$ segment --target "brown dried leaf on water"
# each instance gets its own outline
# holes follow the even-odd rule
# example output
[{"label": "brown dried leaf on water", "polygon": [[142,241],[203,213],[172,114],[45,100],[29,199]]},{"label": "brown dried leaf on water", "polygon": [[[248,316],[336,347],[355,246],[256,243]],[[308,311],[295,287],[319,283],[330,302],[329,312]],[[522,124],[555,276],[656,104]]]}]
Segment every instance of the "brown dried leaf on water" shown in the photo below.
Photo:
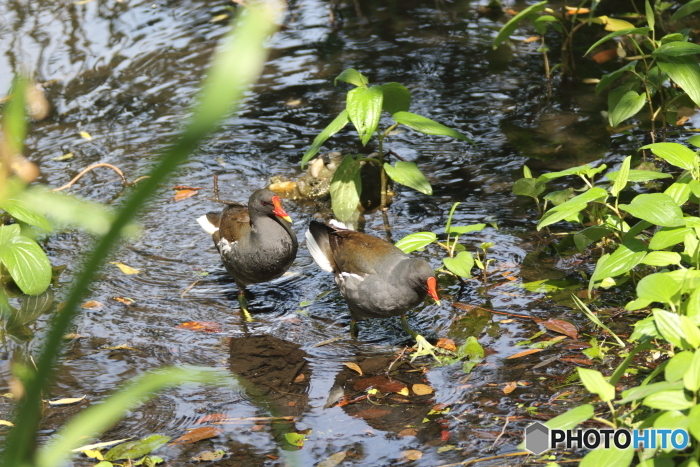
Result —
[{"label": "brown dried leaf on water", "polygon": [[91,301],[84,302],[81,306],[81,308],[86,309],[90,309],[94,310],[99,311],[104,307],[104,304],[98,301],[94,300],[89,300]]},{"label": "brown dried leaf on water", "polygon": [[171,188],[171,189],[176,191],[179,190],[201,190],[204,188],[200,187],[195,187],[184,185],[177,185]]},{"label": "brown dried leaf on water", "polygon": [[372,408],[364,410],[351,414],[353,417],[365,419],[365,420],[369,419],[380,418],[385,416],[392,412],[388,410],[376,408]]},{"label": "brown dried leaf on water", "polygon": [[71,152],[58,156],[52,158],[53,161],[62,161],[70,159],[74,157],[74,154]]},{"label": "brown dried leaf on water", "polygon": [[184,329],[191,330],[197,332],[201,332],[218,333],[222,331],[221,325],[219,323],[206,321],[191,321],[180,324],[175,329]]},{"label": "brown dried leaf on water", "polygon": [[509,394],[514,390],[517,388],[517,383],[514,381],[506,384],[503,390],[504,394]]},{"label": "brown dried leaf on water", "polygon": [[216,413],[212,414],[208,414],[204,416],[203,416],[196,421],[195,424],[199,424],[213,422],[218,422],[227,419],[227,415],[222,413]]},{"label": "brown dried leaf on water", "polygon": [[420,396],[432,394],[434,392],[433,388],[428,385],[424,384],[414,384],[412,387],[413,392],[417,395]]},{"label": "brown dried leaf on water", "polygon": [[453,302],[452,306],[460,309],[467,312],[471,311],[477,307],[473,305],[464,304],[459,302]]},{"label": "brown dried leaf on water", "polygon": [[684,116],[677,120],[676,125],[676,126],[680,126],[688,122],[689,118],[688,116]]},{"label": "brown dried leaf on water", "polygon": [[530,318],[534,323],[539,324],[543,323],[544,321],[543,319],[536,316],[531,316]]},{"label": "brown dried leaf on water", "polygon": [[216,16],[211,19],[210,22],[214,23],[223,21],[229,18],[229,15],[225,13]]},{"label": "brown dried leaf on water", "polygon": [[617,48],[614,48],[602,51],[595,54],[591,57],[595,62],[599,64],[604,63],[612,59],[617,58]]},{"label": "brown dried leaf on water", "polygon": [[192,429],[180,437],[171,442],[172,445],[179,444],[189,444],[194,443],[201,440],[206,439],[212,438],[217,436],[223,432],[220,428],[209,426],[205,426]]},{"label": "brown dried leaf on water", "polygon": [[344,365],[354,371],[356,371],[361,377],[363,374],[363,373],[360,367],[356,363],[352,362],[343,362],[343,366]]},{"label": "brown dried leaf on water", "polygon": [[0,420],[0,426],[8,426],[12,427],[15,425],[12,422],[4,420]]},{"label": "brown dried leaf on water", "polygon": [[47,402],[52,406],[67,405],[69,405],[74,404],[82,401],[86,398],[85,394],[84,396],[77,398],[66,398],[50,401]]},{"label": "brown dried leaf on water", "polygon": [[193,461],[200,462],[211,462],[220,460],[226,455],[225,451],[219,449],[215,451],[205,451],[191,458]]},{"label": "brown dried leaf on water", "polygon": [[114,264],[115,265],[125,274],[130,275],[137,274],[140,272],[139,270],[124,264],[120,262],[110,262],[110,264]]},{"label": "brown dried leaf on water", "polygon": [[79,133],[81,137],[88,141],[91,141],[92,139],[92,137],[88,132],[82,131]]},{"label": "brown dried leaf on water", "polygon": [[305,380],[305,376],[304,373],[300,373],[293,381],[295,383],[300,383],[304,381]]},{"label": "brown dried leaf on water", "polygon": [[403,460],[412,461],[420,460],[424,454],[420,451],[416,450],[406,450],[402,452],[401,457]]},{"label": "brown dried leaf on water", "polygon": [[523,43],[529,43],[537,41],[541,39],[541,37],[539,36],[532,36],[523,40]]},{"label": "brown dried leaf on water", "polygon": [[409,396],[409,391],[407,387],[406,387],[396,393],[403,396]]},{"label": "brown dried leaf on water", "polygon": [[393,381],[384,375],[375,376],[356,380],[353,385],[353,388],[357,391],[363,392],[371,388],[375,388],[385,393],[391,393],[389,392],[400,393],[407,386],[399,381]]},{"label": "brown dried leaf on water", "polygon": [[439,338],[438,341],[435,346],[449,351],[454,352],[456,351],[456,346],[453,340],[448,338]]},{"label": "brown dried leaf on water", "polygon": [[197,190],[186,189],[182,189],[177,191],[173,198],[174,201],[180,201],[189,198],[198,194]]},{"label": "brown dried leaf on water", "polygon": [[299,99],[295,99],[293,100],[287,100],[289,101],[285,102],[285,105],[290,106],[297,106],[301,104],[302,102],[303,101]]},{"label": "brown dried leaf on water", "polygon": [[558,333],[563,334],[575,340],[577,340],[579,337],[578,331],[575,325],[567,321],[558,319],[548,319],[542,323],[546,328],[550,330]]},{"label": "brown dried leaf on water", "polygon": [[506,358],[507,359],[512,359],[519,358],[533,354],[539,352],[540,352],[544,349],[528,349],[528,350],[521,352],[517,353]]},{"label": "brown dried leaf on water", "polygon": [[126,297],[113,297],[113,300],[117,301],[128,306],[131,306],[136,300],[132,298]]},{"label": "brown dried leaf on water", "polygon": [[593,365],[593,361],[587,358],[565,357],[558,359],[563,362],[576,364],[578,365],[591,366]]},{"label": "brown dried leaf on water", "polygon": [[344,451],[340,451],[330,456],[318,464],[317,467],[334,467],[341,463],[345,458],[348,453]]},{"label": "brown dried leaf on water", "polygon": [[265,429],[265,425],[259,424],[255,424],[257,425],[253,425],[250,430],[253,432],[257,432],[261,431]]},{"label": "brown dried leaf on water", "polygon": [[418,432],[419,431],[415,428],[406,428],[402,430],[398,433],[399,438],[400,437],[413,436],[416,436]]}]

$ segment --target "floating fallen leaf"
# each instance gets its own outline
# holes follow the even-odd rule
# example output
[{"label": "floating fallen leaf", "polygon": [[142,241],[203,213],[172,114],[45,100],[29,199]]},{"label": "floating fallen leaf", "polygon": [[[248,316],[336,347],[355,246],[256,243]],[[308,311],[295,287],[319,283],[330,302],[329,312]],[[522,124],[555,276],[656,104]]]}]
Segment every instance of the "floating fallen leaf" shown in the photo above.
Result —
[{"label": "floating fallen leaf", "polygon": [[345,451],[340,451],[330,456],[318,464],[317,467],[335,467],[344,460],[347,454]]},{"label": "floating fallen leaf", "polygon": [[88,132],[82,131],[78,134],[80,134],[80,136],[88,141],[91,141],[92,139],[92,137]]},{"label": "floating fallen leaf", "polygon": [[575,340],[579,339],[578,331],[575,325],[567,321],[558,319],[549,319],[542,323],[546,328],[550,330],[558,333],[563,334]]},{"label": "floating fallen leaf", "polygon": [[216,427],[208,426],[204,426],[202,427],[194,428],[173,441],[170,444],[174,445],[179,444],[190,444],[201,440],[215,437],[222,433],[222,430]]},{"label": "floating fallen leaf", "polygon": [[343,366],[344,365],[354,371],[356,371],[361,377],[363,374],[363,373],[360,367],[356,363],[352,362],[343,362]]},{"label": "floating fallen leaf", "polygon": [[600,82],[600,79],[596,78],[585,78],[581,81],[585,84],[596,84]]},{"label": "floating fallen leaf", "polygon": [[192,461],[203,462],[209,462],[221,460],[225,456],[225,451],[221,450],[217,450],[215,451],[205,451],[196,456],[192,457]]},{"label": "floating fallen leaf", "polygon": [[516,278],[511,271],[505,271],[507,272],[502,272],[501,275],[503,277],[510,281],[515,281],[517,280],[517,276]]},{"label": "floating fallen leaf", "polygon": [[294,380],[293,382],[296,383],[300,383],[304,381],[305,377],[306,376],[302,373],[300,373]]},{"label": "floating fallen leaf", "polygon": [[507,324],[511,323],[515,321],[514,319],[503,319],[505,320],[501,320],[497,323],[502,324]]},{"label": "floating fallen leaf", "polygon": [[199,193],[198,192],[197,190],[186,189],[182,189],[184,190],[178,190],[174,196],[174,201],[180,201],[191,197]]},{"label": "floating fallen leaf", "polygon": [[91,444],[82,446],[74,449],[70,452],[82,452],[88,450],[98,450],[110,446],[122,443],[132,438],[125,438],[127,439],[122,439],[104,442],[96,443]]},{"label": "floating fallen leaf", "polygon": [[399,438],[400,437],[413,436],[417,436],[418,430],[414,428],[406,428],[402,430],[398,433]]},{"label": "floating fallen leaf", "polygon": [[257,425],[252,426],[250,430],[253,432],[257,432],[262,431],[265,427],[266,426],[259,424],[255,424]]},{"label": "floating fallen leaf", "polygon": [[14,425],[13,423],[5,420],[0,420],[0,426],[8,426],[13,427]]},{"label": "floating fallen leaf", "polygon": [[435,346],[449,351],[454,352],[456,351],[456,346],[453,340],[448,338],[439,338],[438,341]]},{"label": "floating fallen leaf", "polygon": [[285,105],[290,106],[297,106],[301,104],[302,102],[302,100],[298,99],[293,99],[295,100],[290,100],[286,102],[285,101]]},{"label": "floating fallen leaf", "polygon": [[567,338],[567,336],[558,336],[551,339],[543,341],[541,341],[531,344],[532,348],[539,349],[543,349],[548,348],[554,345]]},{"label": "floating fallen leaf", "polygon": [[136,300],[131,298],[125,297],[113,297],[113,300],[117,301],[124,304],[128,306],[131,306],[135,301]]},{"label": "floating fallen leaf", "polygon": [[505,8],[504,11],[506,14],[514,16],[518,14],[519,13],[515,10],[511,8]]},{"label": "floating fallen leaf", "polygon": [[522,42],[527,43],[529,43],[534,42],[538,40],[540,40],[540,36],[532,36],[527,38]]},{"label": "floating fallen leaf", "polygon": [[142,439],[131,441],[117,445],[104,454],[105,460],[112,461],[122,459],[136,459],[148,454],[166,444],[170,441],[171,437],[157,434],[154,434]]},{"label": "floating fallen leaf", "polygon": [[473,305],[464,304],[459,302],[453,302],[452,306],[468,312],[471,311],[477,307]]},{"label": "floating fallen leaf", "polygon": [[409,396],[409,391],[407,387],[406,387],[396,393],[404,396]]},{"label": "floating fallen leaf", "polygon": [[70,159],[74,157],[74,153],[70,152],[63,155],[52,158],[53,161],[62,161]]},{"label": "floating fallen leaf", "polygon": [[612,59],[617,57],[617,48],[613,48],[599,52],[595,54],[591,57],[596,63],[604,63]]},{"label": "floating fallen leaf", "polygon": [[506,358],[507,359],[512,359],[519,358],[539,352],[540,352],[544,349],[528,349],[528,350],[521,352],[517,353]]},{"label": "floating fallen leaf", "polygon": [[200,187],[195,187],[183,185],[177,185],[173,187],[170,189],[175,190],[197,190],[201,190],[204,188]]},{"label": "floating fallen leaf", "polygon": [[96,310],[98,311],[102,309],[104,305],[100,302],[95,300],[91,300],[86,302],[81,305],[81,308],[86,309],[91,309]]},{"label": "floating fallen leaf", "polygon": [[590,12],[590,9],[586,8],[580,8],[565,6],[567,15],[585,14]]},{"label": "floating fallen leaf", "polygon": [[676,126],[680,126],[686,123],[689,119],[689,117],[688,116],[684,116],[682,117],[676,121]]},{"label": "floating fallen leaf", "polygon": [[85,336],[75,333],[68,333],[63,336],[63,339],[69,340],[81,338],[85,337]]},{"label": "floating fallen leaf", "polygon": [[313,347],[318,347],[330,344],[339,340],[345,339],[345,337],[339,336],[332,338],[325,341],[320,342],[314,345]]},{"label": "floating fallen leaf", "polygon": [[359,379],[354,382],[353,387],[356,391],[366,391],[371,388],[377,389],[385,393],[393,392],[398,393],[404,389],[406,385],[400,382],[391,380],[387,377],[383,375],[379,375],[367,378]]},{"label": "floating fallen leaf", "polygon": [[415,450],[406,450],[401,453],[401,458],[405,460],[412,461],[418,460],[422,458],[423,454],[421,451]]},{"label": "floating fallen leaf", "polygon": [[369,419],[380,418],[387,415],[392,412],[388,410],[376,408],[372,408],[364,410],[351,414],[352,417],[361,418],[366,420]]},{"label": "floating fallen leaf", "polygon": [[214,23],[222,21],[227,19],[230,16],[227,14],[221,14],[214,17],[209,21],[213,23]]},{"label": "floating fallen leaf", "polygon": [[222,413],[216,413],[214,414],[209,414],[202,417],[198,419],[195,423],[195,424],[199,424],[211,422],[216,422],[224,420],[228,417],[226,415]]},{"label": "floating fallen leaf", "polygon": [[79,0],[72,3],[75,5],[84,5],[89,3],[95,0]]},{"label": "floating fallen leaf", "polygon": [[101,349],[106,350],[132,350],[134,351],[138,349],[129,346],[125,344],[120,344],[122,345],[114,346],[107,346],[101,347]]},{"label": "floating fallen leaf", "polygon": [[297,433],[289,432],[284,434],[286,441],[294,446],[303,447],[304,443],[306,439],[306,435],[302,433]]},{"label": "floating fallen leaf", "polygon": [[581,365],[589,366],[593,365],[593,361],[589,359],[585,358],[567,357],[563,357],[559,359],[559,360],[563,362],[571,363]]},{"label": "floating fallen leaf", "polygon": [[435,391],[431,387],[425,384],[414,384],[412,387],[413,392],[417,395],[419,396],[432,394]]},{"label": "floating fallen leaf", "polygon": [[506,384],[503,390],[504,394],[509,394],[518,387],[516,382],[510,382]]},{"label": "floating fallen leaf", "polygon": [[68,398],[60,399],[52,401],[48,401],[48,402],[51,406],[68,405],[77,403],[83,401],[86,397],[85,395],[79,398]]},{"label": "floating fallen leaf", "polygon": [[85,449],[87,450],[82,450],[82,452],[86,457],[94,459],[101,461],[105,459],[104,458],[102,454],[99,450],[91,449]]},{"label": "floating fallen leaf", "polygon": [[117,266],[123,273],[128,275],[137,274],[140,272],[139,270],[131,267],[120,262],[110,262],[110,264],[113,264]]},{"label": "floating fallen leaf", "polygon": [[201,332],[218,333],[222,331],[220,324],[215,322],[201,321],[191,321],[180,324],[175,329],[186,329],[191,330],[197,332]]}]

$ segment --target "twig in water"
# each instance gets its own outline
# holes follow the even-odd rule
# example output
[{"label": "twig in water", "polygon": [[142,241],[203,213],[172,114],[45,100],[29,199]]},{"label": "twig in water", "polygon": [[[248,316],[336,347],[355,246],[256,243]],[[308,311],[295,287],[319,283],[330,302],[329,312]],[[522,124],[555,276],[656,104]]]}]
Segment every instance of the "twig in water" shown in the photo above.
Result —
[{"label": "twig in water", "polygon": [[129,182],[121,170],[115,166],[111,164],[107,163],[98,163],[84,169],[68,183],[58,188],[51,190],[52,192],[56,192],[64,190],[71,187],[73,185],[81,178],[87,173],[92,170],[101,167],[106,167],[111,169],[118,174],[122,181],[123,185],[128,186],[133,185],[137,182],[149,177],[147,176],[143,176],[138,178],[133,182]]}]

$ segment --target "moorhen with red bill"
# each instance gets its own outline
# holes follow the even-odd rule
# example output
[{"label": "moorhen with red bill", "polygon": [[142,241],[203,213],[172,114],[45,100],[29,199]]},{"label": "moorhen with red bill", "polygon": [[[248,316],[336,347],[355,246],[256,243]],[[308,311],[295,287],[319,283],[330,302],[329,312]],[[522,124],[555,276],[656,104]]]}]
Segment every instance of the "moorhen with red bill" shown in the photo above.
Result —
[{"label": "moorhen with red bill", "polygon": [[251,320],[245,296],[246,285],[269,281],[281,276],[291,265],[296,257],[298,246],[296,236],[291,227],[291,219],[284,210],[279,197],[269,190],[262,189],[256,191],[250,196],[248,205],[228,203],[221,213],[210,212],[196,220],[204,230],[211,234],[226,270],[234,279],[239,289],[238,298],[241,309],[246,319]]},{"label": "moorhen with red bill", "polygon": [[406,319],[405,313],[420,304],[428,294],[439,304],[436,279],[432,268],[426,261],[408,256],[392,244],[374,236],[341,227],[337,225],[328,225],[312,220],[306,233],[307,247],[318,266],[325,271],[334,273],[336,283],[350,310],[351,318],[351,336],[357,337],[358,329],[356,321],[368,318],[385,318],[395,316],[401,316],[402,327],[417,341],[418,351],[414,356],[431,354],[437,359],[434,353],[436,349],[422,336],[410,329]]}]

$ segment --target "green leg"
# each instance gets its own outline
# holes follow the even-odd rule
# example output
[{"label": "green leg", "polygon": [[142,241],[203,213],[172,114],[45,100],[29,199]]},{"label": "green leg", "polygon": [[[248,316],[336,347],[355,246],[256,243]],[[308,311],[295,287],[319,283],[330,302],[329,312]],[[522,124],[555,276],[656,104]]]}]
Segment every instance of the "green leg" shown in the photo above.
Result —
[{"label": "green leg", "polygon": [[242,312],[246,321],[253,321],[253,320],[248,310],[248,305],[247,300],[245,296],[245,289],[239,289],[238,298],[239,304]]},{"label": "green leg", "polygon": [[401,324],[403,329],[416,340],[417,346],[417,350],[411,359],[412,362],[416,357],[421,356],[428,355],[432,355],[439,364],[441,361],[435,353],[435,351],[441,351],[431,344],[421,335],[412,330],[408,324],[406,316],[402,314],[401,319]]},{"label": "green leg", "polygon": [[350,327],[350,333],[352,338],[355,339],[358,337],[359,331],[359,327],[356,321],[355,320],[351,320]]}]

